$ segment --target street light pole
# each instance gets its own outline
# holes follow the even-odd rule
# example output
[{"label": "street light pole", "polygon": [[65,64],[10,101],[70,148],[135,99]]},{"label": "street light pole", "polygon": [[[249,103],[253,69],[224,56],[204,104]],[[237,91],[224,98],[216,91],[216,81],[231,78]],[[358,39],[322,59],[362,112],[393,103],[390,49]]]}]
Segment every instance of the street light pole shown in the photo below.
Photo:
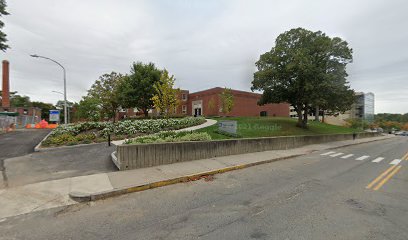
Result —
[{"label": "street light pole", "polygon": [[[70,116],[70,112],[69,108],[71,107],[67,106],[67,116],[66,114],[68,121],[69,124]],[[57,91],[50,91],[52,92],[60,94],[64,96],[64,93]],[[68,103],[68,100],[67,101]]]},{"label": "street light pole", "polygon": [[66,71],[62,64],[61,64],[55,60],[52,59],[47,57],[41,56],[34,54],[29,56],[36,58],[41,58],[49,60],[55,63],[60,66],[63,70],[64,89],[64,124],[67,125],[67,101],[66,84]]}]

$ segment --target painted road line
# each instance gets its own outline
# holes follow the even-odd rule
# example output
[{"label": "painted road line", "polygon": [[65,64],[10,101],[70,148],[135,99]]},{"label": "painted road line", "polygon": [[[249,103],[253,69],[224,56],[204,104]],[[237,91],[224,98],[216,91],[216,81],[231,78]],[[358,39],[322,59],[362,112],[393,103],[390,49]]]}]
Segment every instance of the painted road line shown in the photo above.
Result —
[{"label": "painted road line", "polygon": [[401,159],[408,160],[408,151],[404,156],[405,157],[401,157],[403,158]]},{"label": "painted road line", "polygon": [[375,184],[379,181],[390,172],[397,166],[394,166],[396,165],[392,166],[389,168],[376,178],[370,183],[365,187],[368,189],[369,189]]},{"label": "painted road line", "polygon": [[336,152],[325,152],[327,153],[319,154],[323,156],[335,153]]},{"label": "painted road line", "polygon": [[362,156],[354,160],[356,160],[361,161],[366,159],[370,157],[371,156],[364,155],[366,156]]},{"label": "painted road line", "polygon": [[375,188],[372,189],[375,191],[376,191],[382,187],[387,181],[390,181],[388,180],[392,178],[392,176],[393,176],[400,170],[402,166],[399,166],[397,167],[386,177],[379,183],[378,184]]},{"label": "painted road line", "polygon": [[342,153],[338,153],[330,155],[332,157],[336,157],[344,154]]},{"label": "painted road line", "polygon": [[340,157],[344,159],[354,156],[354,154],[349,154],[347,155]]},{"label": "painted road line", "polygon": [[385,158],[381,157],[377,157],[379,158],[374,159],[372,162],[376,163],[380,162]]},{"label": "painted road line", "polygon": [[392,165],[397,165],[402,161],[399,159],[395,159],[389,163]]}]

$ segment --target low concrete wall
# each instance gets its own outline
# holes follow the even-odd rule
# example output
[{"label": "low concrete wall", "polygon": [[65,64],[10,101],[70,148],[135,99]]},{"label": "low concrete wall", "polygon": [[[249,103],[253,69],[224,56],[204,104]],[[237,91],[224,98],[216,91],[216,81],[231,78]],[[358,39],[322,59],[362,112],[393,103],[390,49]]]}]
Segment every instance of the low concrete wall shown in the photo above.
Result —
[{"label": "low concrete wall", "polygon": [[[120,170],[124,170],[148,167],[187,161],[216,157],[264,151],[273,150],[281,150],[294,148],[312,144],[316,144],[335,141],[348,140],[354,139],[352,134],[337,134],[333,135],[296,136],[255,138],[210,141],[190,142],[164,143],[150,144],[120,145],[117,146],[115,163]],[[374,137],[379,135],[379,133],[359,133],[356,138],[361,138]]]}]

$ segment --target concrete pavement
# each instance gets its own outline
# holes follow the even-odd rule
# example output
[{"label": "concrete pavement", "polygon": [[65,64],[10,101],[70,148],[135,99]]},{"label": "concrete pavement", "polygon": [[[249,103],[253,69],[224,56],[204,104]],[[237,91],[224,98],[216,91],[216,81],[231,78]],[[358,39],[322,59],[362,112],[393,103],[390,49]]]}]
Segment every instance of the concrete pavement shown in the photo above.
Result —
[{"label": "concrete pavement", "polygon": [[99,144],[92,144],[88,146],[83,146],[73,149],[66,148],[56,149],[52,151],[38,152],[12,158],[5,159],[4,164],[8,180],[8,187],[15,187],[40,182],[60,179],[85,175],[89,175],[101,173],[117,171],[117,169],[111,161],[110,155],[114,150],[114,146],[109,147],[106,143],[101,143]]},{"label": "concrete pavement", "polygon": [[18,129],[18,130],[0,135],[0,169],[1,173],[0,180],[0,189],[8,186],[8,180],[6,172],[4,170],[4,159],[11,158],[28,154],[33,152],[36,145],[49,133],[50,129]]},{"label": "concrete pavement", "polygon": [[[408,239],[407,203],[408,193],[406,186],[408,179],[407,160],[400,161],[401,170],[391,178],[379,190],[367,189],[366,186],[386,170],[394,159],[403,159],[408,150],[408,138],[392,138],[392,139],[344,147],[329,150],[325,149],[298,157],[218,175],[211,181],[197,181],[163,187],[144,192],[134,193],[89,204],[79,204],[64,208],[57,208],[0,220],[0,239],[180,239],[323,239],[381,239],[403,240]],[[356,160],[362,156],[370,156],[363,160]],[[381,161],[372,162],[383,157]]]},{"label": "concrete pavement", "polygon": [[[390,141],[394,136],[386,136],[373,138],[334,142],[325,144],[311,145],[295,149],[271,151],[230,156],[179,163],[149,168],[140,169],[118,172],[111,172],[42,182],[3,190],[0,194],[0,204],[7,207],[0,209],[0,218],[4,218],[8,217],[60,206],[65,206],[77,203],[69,198],[69,194],[84,199],[99,199],[131,192],[145,190],[147,189],[190,180],[205,175],[209,175],[244,168],[277,160],[306,154],[316,151],[334,148],[373,141]],[[27,206],[22,208],[18,206]]]}]

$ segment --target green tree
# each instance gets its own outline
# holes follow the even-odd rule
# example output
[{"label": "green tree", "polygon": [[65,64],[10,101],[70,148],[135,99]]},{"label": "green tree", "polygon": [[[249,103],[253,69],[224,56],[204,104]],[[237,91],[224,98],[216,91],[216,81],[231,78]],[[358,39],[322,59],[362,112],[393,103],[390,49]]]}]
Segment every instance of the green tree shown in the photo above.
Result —
[{"label": "green tree", "polygon": [[37,107],[41,109],[41,119],[43,119],[47,121],[49,120],[49,111],[56,108],[55,107],[53,104],[41,102],[39,101],[35,101],[31,103],[33,107]]},{"label": "green tree", "polygon": [[363,130],[369,128],[369,123],[366,121],[361,119],[355,118],[351,119],[346,119],[346,126],[352,128],[357,129],[361,129]]},{"label": "green tree", "polygon": [[91,87],[88,92],[88,97],[91,98],[98,99],[100,104],[101,116],[105,117],[109,119],[113,119],[113,123],[115,120],[116,114],[120,106],[118,98],[118,93],[117,89],[123,77],[120,73],[112,72],[109,74],[105,74],[99,77]]},{"label": "green tree", "polygon": [[101,105],[100,99],[91,97],[89,96],[84,96],[79,103],[76,110],[76,119],[81,120],[99,121],[102,117],[101,113],[101,109],[102,103]]},{"label": "green tree", "polygon": [[274,47],[268,52],[262,54],[256,64],[258,71],[254,73],[254,79],[252,83],[252,90],[259,90],[264,91],[259,104],[287,102],[293,106],[298,115],[298,121],[297,126],[307,128],[308,115],[311,108],[323,105],[328,110],[336,110],[339,104],[337,101],[328,102],[333,96],[333,91],[327,91],[331,89],[349,90],[346,80],[347,75],[346,70],[346,65],[352,61],[352,49],[349,48],[347,43],[338,37],[330,38],[320,31],[314,32],[301,28],[296,28],[281,34],[277,38]]},{"label": "green tree", "polygon": [[16,94],[10,96],[10,105],[13,107],[31,107],[32,105],[29,97],[27,96],[23,96]]},{"label": "green tree", "polygon": [[180,89],[174,87],[175,80],[174,75],[170,76],[167,70],[164,70],[161,75],[160,81],[156,82],[154,85],[155,90],[155,94],[152,98],[153,103],[155,108],[159,111],[161,115],[166,115],[164,116],[169,117],[179,104],[179,97]]},{"label": "green tree", "polygon": [[143,111],[144,114],[147,118],[149,109],[152,109],[154,105],[152,98],[156,94],[155,84],[160,81],[161,71],[157,69],[153,63],[144,64],[140,62],[136,62],[131,66],[131,70],[129,75],[124,77],[118,87],[118,97],[120,105],[125,108],[137,108]]},{"label": "green tree", "polygon": [[[3,31],[4,23],[1,19],[0,22],[0,50],[5,51],[10,47],[6,44],[7,40],[7,36]],[[0,0],[0,17],[4,16],[5,15],[9,15],[9,14],[6,10],[7,5],[5,0]]]},{"label": "green tree", "polygon": [[[65,101],[63,100],[58,100],[55,106],[55,108],[60,110],[60,122],[64,122],[65,116],[64,109]],[[67,112],[68,122],[71,122],[72,116],[72,110],[75,104],[76,103],[67,100]]]},{"label": "green tree", "polygon": [[232,92],[232,90],[227,88],[224,88],[224,89],[220,95],[221,107],[222,112],[225,114],[227,114],[231,112],[234,106],[234,98]]}]

